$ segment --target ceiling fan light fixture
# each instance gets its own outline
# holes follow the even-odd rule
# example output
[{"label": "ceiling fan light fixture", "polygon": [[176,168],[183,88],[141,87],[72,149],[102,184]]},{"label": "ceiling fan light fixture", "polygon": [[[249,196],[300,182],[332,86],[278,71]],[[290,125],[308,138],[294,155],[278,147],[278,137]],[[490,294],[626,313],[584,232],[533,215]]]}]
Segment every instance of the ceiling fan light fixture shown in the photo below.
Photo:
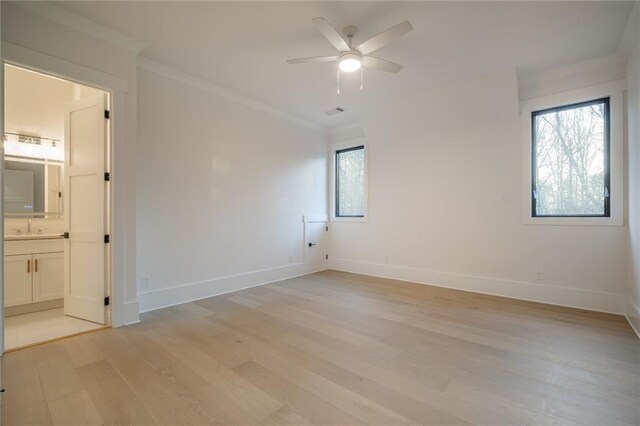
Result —
[{"label": "ceiling fan light fixture", "polygon": [[362,64],[360,56],[354,53],[347,53],[340,58],[339,69],[344,72],[348,72],[348,73],[357,71],[361,68]]}]

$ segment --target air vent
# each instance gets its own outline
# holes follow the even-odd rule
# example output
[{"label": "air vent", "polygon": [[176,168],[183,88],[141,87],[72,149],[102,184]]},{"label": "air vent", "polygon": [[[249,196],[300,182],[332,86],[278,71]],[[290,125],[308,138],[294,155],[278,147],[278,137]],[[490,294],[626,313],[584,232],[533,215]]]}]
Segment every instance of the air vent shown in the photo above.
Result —
[{"label": "air vent", "polygon": [[344,109],[340,107],[336,107],[336,108],[325,111],[326,114],[330,116],[344,112]]}]

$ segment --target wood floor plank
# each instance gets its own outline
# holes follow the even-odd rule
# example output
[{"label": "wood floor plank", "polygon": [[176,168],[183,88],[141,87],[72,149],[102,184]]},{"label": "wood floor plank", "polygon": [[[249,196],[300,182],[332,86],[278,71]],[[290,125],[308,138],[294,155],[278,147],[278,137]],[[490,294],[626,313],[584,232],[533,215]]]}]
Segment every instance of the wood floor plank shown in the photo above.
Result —
[{"label": "wood floor plank", "polygon": [[101,360],[94,363],[81,366],[78,370],[81,379],[88,393],[106,425],[152,425],[156,424],[152,417],[140,402],[117,371],[105,360]]},{"label": "wood floor plank", "polygon": [[33,348],[28,348],[2,356],[3,386],[6,390],[2,395],[2,425],[49,425],[53,423],[44,393],[33,354]]},{"label": "wood floor plank", "polygon": [[108,329],[6,354],[2,358],[2,421],[4,425],[94,424],[165,425],[240,424],[244,425],[367,424],[391,425],[426,424],[640,425],[640,342],[623,317],[333,271],[327,271],[142,314],[142,323],[119,329]]}]

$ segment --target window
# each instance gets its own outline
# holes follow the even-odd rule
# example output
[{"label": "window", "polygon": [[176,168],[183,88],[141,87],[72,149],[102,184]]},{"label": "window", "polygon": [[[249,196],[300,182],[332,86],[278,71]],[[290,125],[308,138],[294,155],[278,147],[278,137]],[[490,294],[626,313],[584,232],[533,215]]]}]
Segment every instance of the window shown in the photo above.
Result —
[{"label": "window", "polygon": [[532,180],[531,205],[533,217],[610,217],[610,134],[609,97],[595,100],[531,112],[532,150],[531,162]]},{"label": "window", "polygon": [[365,158],[364,145],[335,150],[335,217],[364,217],[365,213]]}]

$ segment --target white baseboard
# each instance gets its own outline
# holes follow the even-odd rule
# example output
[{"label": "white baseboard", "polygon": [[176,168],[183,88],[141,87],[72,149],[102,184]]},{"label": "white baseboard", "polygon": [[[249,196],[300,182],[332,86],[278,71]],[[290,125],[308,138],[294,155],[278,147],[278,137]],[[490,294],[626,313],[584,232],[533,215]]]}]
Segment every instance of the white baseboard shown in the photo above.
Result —
[{"label": "white baseboard", "polygon": [[330,269],[367,275],[455,289],[510,298],[589,310],[609,313],[624,314],[625,308],[624,295],[616,293],[586,290],[560,286],[545,285],[536,283],[500,279],[398,266],[344,259],[330,259]]},{"label": "white baseboard", "polygon": [[123,326],[131,325],[140,322],[139,317],[139,304],[137,300],[132,302],[124,302],[124,309],[122,321],[121,320]]},{"label": "white baseboard", "polygon": [[625,316],[632,328],[635,332],[639,339],[640,337],[640,309],[633,301],[630,296],[627,300],[627,307]]},{"label": "white baseboard", "polygon": [[255,271],[198,282],[184,284],[172,287],[154,290],[138,294],[140,305],[140,313],[146,312],[210,297],[270,283],[313,273],[328,269],[328,265],[312,268],[307,268],[303,262],[290,265]]}]

